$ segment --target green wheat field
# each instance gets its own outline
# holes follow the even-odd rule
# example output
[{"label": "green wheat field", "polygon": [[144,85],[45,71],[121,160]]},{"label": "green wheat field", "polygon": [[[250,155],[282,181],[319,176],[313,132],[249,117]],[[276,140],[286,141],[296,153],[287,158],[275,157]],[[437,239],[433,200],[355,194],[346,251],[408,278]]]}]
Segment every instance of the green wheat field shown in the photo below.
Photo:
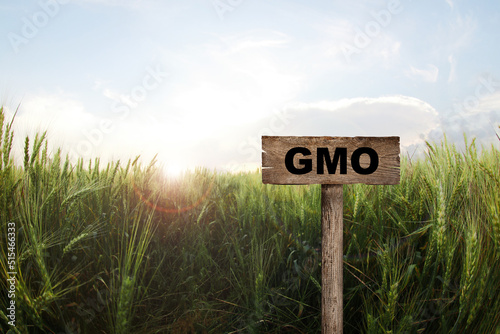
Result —
[{"label": "green wheat field", "polygon": [[[321,265],[320,186],[275,186],[262,184],[260,172],[235,174],[196,169],[177,179],[165,177],[154,162],[141,164],[139,159],[100,165],[99,159],[72,164],[59,152],[48,152],[45,133],[26,138],[24,157],[12,157],[12,124],[0,111],[0,246],[0,332],[8,333],[321,333]],[[428,143],[426,155],[418,159],[401,158],[401,184],[393,186],[344,185],[344,333],[500,333],[500,143],[480,148],[471,140],[466,140],[466,149],[460,150],[444,140],[440,143]],[[8,304],[7,226],[10,221],[16,224],[16,327],[9,326]]]}]

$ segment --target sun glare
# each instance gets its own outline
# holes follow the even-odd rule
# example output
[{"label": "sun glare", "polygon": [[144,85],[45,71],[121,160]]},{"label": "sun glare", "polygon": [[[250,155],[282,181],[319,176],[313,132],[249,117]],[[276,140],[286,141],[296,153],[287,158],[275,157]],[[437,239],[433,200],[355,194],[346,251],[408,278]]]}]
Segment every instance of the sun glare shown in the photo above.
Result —
[{"label": "sun glare", "polygon": [[186,169],[181,166],[176,164],[169,164],[164,167],[164,171],[167,176],[171,178],[177,178],[181,176],[185,170]]}]

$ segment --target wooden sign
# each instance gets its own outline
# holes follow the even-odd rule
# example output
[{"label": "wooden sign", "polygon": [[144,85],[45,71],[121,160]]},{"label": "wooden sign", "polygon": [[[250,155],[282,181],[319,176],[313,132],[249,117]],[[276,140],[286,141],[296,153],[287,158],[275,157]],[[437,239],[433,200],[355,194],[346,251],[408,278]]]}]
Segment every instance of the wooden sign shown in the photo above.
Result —
[{"label": "wooden sign", "polygon": [[351,184],[355,183],[376,184],[399,184],[399,137],[294,137],[262,136],[262,175],[263,183],[276,184]]},{"label": "wooden sign", "polygon": [[292,137],[262,136],[262,183],[275,184],[321,184],[322,244],[322,334],[341,334],[343,330],[343,184],[363,183],[368,184],[398,184],[400,178],[399,137]]}]

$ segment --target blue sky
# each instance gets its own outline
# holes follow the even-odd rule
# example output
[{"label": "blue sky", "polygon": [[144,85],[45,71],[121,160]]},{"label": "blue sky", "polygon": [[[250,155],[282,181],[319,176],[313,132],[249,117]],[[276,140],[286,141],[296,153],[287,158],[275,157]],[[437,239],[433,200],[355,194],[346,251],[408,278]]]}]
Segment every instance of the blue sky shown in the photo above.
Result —
[{"label": "blue sky", "polygon": [[494,1],[439,0],[333,1],[186,0],[182,1],[138,0],[42,0],[38,1],[0,1],[1,52],[0,57],[0,101],[10,116],[19,105],[16,128],[19,151],[25,136],[47,129],[51,148],[60,147],[74,159],[100,157],[104,160],[133,158],[140,154],[147,163],[155,154],[168,171],[197,166],[227,168],[231,170],[260,166],[260,135],[324,135],[337,136],[400,135],[403,150],[412,153],[423,148],[425,140],[440,140],[444,131],[451,141],[463,142],[463,132],[483,145],[498,145],[497,133],[500,119],[500,75],[499,58],[500,4]]}]

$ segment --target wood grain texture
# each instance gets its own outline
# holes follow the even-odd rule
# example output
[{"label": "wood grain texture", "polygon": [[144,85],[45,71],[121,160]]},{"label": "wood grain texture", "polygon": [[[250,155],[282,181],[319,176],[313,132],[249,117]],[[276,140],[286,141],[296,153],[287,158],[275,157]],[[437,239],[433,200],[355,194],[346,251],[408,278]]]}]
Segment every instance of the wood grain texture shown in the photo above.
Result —
[{"label": "wood grain texture", "polygon": [[322,232],[322,334],[341,334],[343,331],[343,185],[321,185],[321,192]]},{"label": "wood grain texture", "polygon": [[[276,184],[352,184],[356,183],[375,184],[399,184],[400,174],[400,154],[399,137],[305,137],[283,136],[262,136],[262,177],[263,183]],[[333,160],[335,148],[347,148],[347,174],[340,174],[339,169],[334,174],[330,174],[325,170],[325,174],[316,174],[317,147],[327,147]],[[360,147],[368,147],[373,149],[377,152],[379,159],[378,168],[371,174],[364,175],[356,173],[351,167],[351,154]],[[307,174],[297,175],[288,171],[285,165],[285,157],[288,151],[296,147],[305,147],[311,151],[311,155],[306,157],[301,154],[294,155],[294,166],[300,166],[299,159],[312,159],[313,170]],[[370,157],[366,154],[361,154],[360,159],[361,168],[367,168],[370,164]]]}]

